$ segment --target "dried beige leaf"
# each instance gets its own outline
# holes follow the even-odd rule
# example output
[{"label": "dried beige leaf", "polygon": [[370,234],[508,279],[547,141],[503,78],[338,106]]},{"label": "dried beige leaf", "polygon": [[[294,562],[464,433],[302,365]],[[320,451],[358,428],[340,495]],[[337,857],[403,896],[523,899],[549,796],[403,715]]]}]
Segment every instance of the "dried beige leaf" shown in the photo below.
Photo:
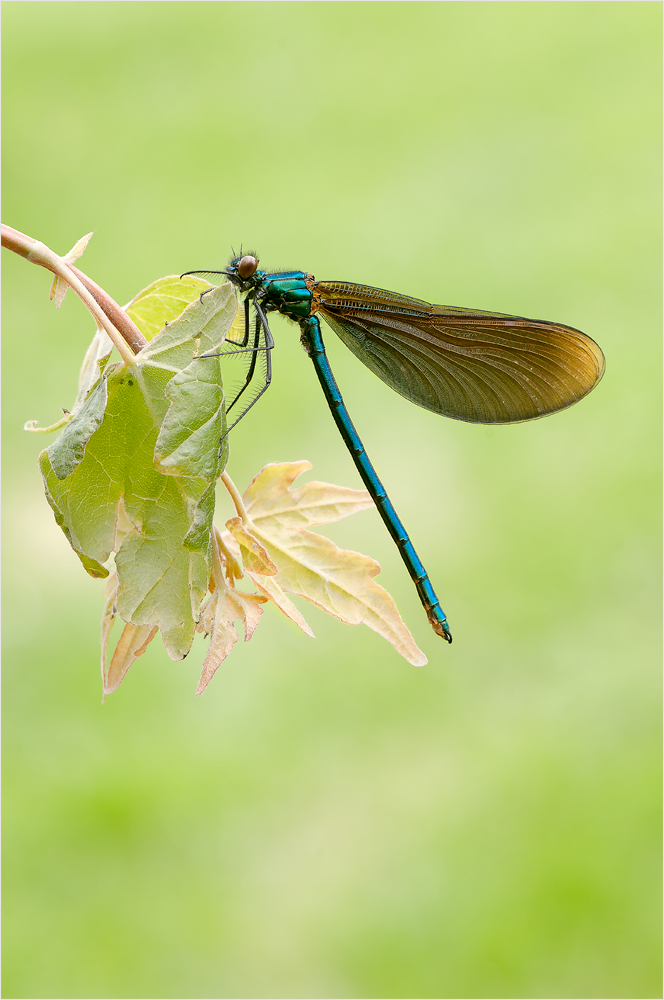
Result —
[{"label": "dried beige leaf", "polygon": [[248,574],[258,589],[307,635],[313,638],[315,635],[301,613],[290,600],[279,585],[275,577],[263,576],[248,571]]},{"label": "dried beige leaf", "polygon": [[297,476],[312,466],[307,462],[267,465],[253,481],[243,498],[247,513],[246,519],[232,518],[226,526],[244,551],[257,551],[261,545],[278,571],[278,577],[269,578],[254,570],[246,569],[258,587],[277,603],[269,588],[274,588],[303,597],[321,609],[349,624],[364,623],[387,639],[401,655],[414,665],[424,665],[427,661],[403,622],[391,596],[373,580],[380,570],[379,564],[372,559],[354,551],[340,549],[330,540],[305,529],[302,525],[334,520],[372,504],[365,491],[351,491],[330,484],[312,483],[292,491],[290,487]]},{"label": "dried beige leaf", "polygon": [[200,682],[196,693],[201,694],[223,660],[228,656],[239,637],[234,624],[238,619],[243,625],[245,642],[249,640],[259,622],[262,611],[261,605],[267,598],[257,594],[247,594],[228,587],[223,578],[216,585],[215,591],[205,604],[196,627],[198,631],[210,634],[210,645],[203,665]]},{"label": "dried beige leaf", "polygon": [[282,528],[300,528],[334,521],[366,509],[374,507],[374,503],[368,491],[352,489],[316,481],[307,483],[295,489],[290,488],[296,478],[313,467],[311,463],[306,460],[292,463],[268,464],[254,479],[244,494],[243,500],[248,514],[253,523],[259,523],[268,517]]},{"label": "dried beige leaf", "polygon": [[248,531],[240,517],[230,519],[225,525],[231,533],[239,546],[244,568],[247,573],[257,573],[261,575],[272,576],[276,575],[278,570],[265,548],[252,532]]},{"label": "dried beige leaf", "polygon": [[[59,309],[64,299],[69,286],[67,282],[57,274],[53,280],[49,295],[50,300],[55,299],[56,308]],[[72,263],[82,255],[94,232],[90,232],[78,240],[69,252],[62,258],[65,263]]]},{"label": "dried beige leaf", "polygon": [[[247,569],[247,574],[264,596],[274,604],[307,635],[313,638],[315,635],[299,610],[286,595],[279,585],[275,576],[271,575],[262,575]],[[228,530],[220,534],[220,541],[236,560],[241,560],[241,547]],[[238,525],[244,539],[250,534],[245,528],[244,524],[240,518],[230,519],[234,525]],[[255,537],[252,542],[256,546],[261,545]]]},{"label": "dried beige leaf", "polygon": [[129,668],[137,658],[145,652],[148,645],[158,632],[158,626],[126,624],[118,642],[105,679],[103,692],[104,696],[116,690],[124,678]]},{"label": "dried beige leaf", "polygon": [[79,239],[68,253],[62,258],[68,263],[72,263],[76,260],[81,257],[86,248],[89,241],[94,233],[90,232]]},{"label": "dried beige leaf", "polygon": [[104,697],[116,690],[136,658],[144,653],[149,643],[154,637],[158,630],[156,626],[142,626],[126,625],[116,646],[110,665],[107,670],[107,649],[111,631],[117,614],[116,604],[119,582],[117,572],[113,572],[105,582],[104,593],[106,603],[102,617],[101,638],[101,666]]}]

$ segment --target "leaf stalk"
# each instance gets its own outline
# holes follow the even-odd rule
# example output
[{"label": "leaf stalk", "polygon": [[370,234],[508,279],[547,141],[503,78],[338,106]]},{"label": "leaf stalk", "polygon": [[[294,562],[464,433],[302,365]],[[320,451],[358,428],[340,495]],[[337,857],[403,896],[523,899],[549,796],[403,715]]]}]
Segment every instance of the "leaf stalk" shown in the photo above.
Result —
[{"label": "leaf stalk", "polygon": [[221,474],[221,479],[230,495],[232,499],[238,515],[244,523],[249,523],[250,519],[239,491],[226,471]]},{"label": "leaf stalk", "polygon": [[71,287],[91,313],[97,322],[108,334],[125,364],[131,364],[135,355],[147,342],[135,325],[117,303],[102,289],[77,268],[56,254],[44,244],[2,223],[1,231],[3,247],[9,249],[33,263],[40,265],[60,277]]}]

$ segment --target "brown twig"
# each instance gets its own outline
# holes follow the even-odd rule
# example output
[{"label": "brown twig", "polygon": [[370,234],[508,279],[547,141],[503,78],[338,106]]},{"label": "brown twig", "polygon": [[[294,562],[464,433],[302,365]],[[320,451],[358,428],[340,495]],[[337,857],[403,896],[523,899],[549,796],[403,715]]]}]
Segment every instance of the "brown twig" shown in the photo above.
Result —
[{"label": "brown twig", "polygon": [[[120,306],[98,285],[71,263],[65,264],[85,287],[134,353],[138,353],[148,341]],[[4,224],[1,226],[2,246],[35,263],[57,274],[58,272],[51,262],[41,257],[37,258],[33,257],[32,247],[37,245],[37,241]]]},{"label": "brown twig", "polygon": [[134,353],[138,353],[148,342],[138,328],[123,309],[97,284],[72,264],[68,264],[69,268],[82,282],[98,303],[104,312],[114,324]]}]

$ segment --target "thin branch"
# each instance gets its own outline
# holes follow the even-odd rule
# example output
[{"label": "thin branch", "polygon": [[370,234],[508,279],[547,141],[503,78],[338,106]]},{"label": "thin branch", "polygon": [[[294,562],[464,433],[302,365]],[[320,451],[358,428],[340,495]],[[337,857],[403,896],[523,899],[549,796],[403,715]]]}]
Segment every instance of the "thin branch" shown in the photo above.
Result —
[{"label": "thin branch", "polygon": [[60,276],[75,292],[93,315],[98,324],[106,330],[125,363],[131,363],[133,357],[127,350],[125,342],[135,355],[148,342],[129,317],[113,299],[93,281],[77,268],[60,257],[43,244],[3,224],[1,228],[2,232],[2,246]]},{"label": "thin branch", "polygon": [[244,522],[249,521],[249,517],[240,494],[232,480],[225,470],[221,475],[221,480],[229,493],[232,499],[238,515]]},{"label": "thin branch", "polygon": [[76,267],[72,264],[68,264],[69,268],[82,282],[123,337],[134,353],[138,353],[148,342],[140,331],[127,314],[103,289]]}]

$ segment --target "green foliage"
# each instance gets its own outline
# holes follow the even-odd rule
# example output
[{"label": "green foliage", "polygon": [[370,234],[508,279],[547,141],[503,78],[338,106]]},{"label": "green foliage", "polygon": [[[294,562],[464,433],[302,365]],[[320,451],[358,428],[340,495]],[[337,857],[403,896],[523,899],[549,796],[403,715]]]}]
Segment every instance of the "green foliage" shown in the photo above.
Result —
[{"label": "green foliage", "polygon": [[136,324],[146,338],[150,340],[169,323],[181,315],[185,308],[199,295],[211,287],[208,282],[191,275],[183,276],[172,275],[156,280],[136,295],[126,308],[126,312]]},{"label": "green foliage", "polygon": [[219,351],[236,313],[236,299],[228,282],[199,298],[199,288],[193,288],[194,300],[182,310],[183,295],[158,298],[154,291],[166,284],[172,294],[173,281],[151,285],[152,293],[141,293],[142,302],[152,301],[151,320],[179,317],[160,331],[128,367],[117,363],[102,370],[98,383],[52,445],[39,456],[48,499],[58,522],[89,574],[100,577],[109,575],[103,564],[113,552],[118,576],[117,612],[127,624],[158,626],[170,657],[181,660],[191,648],[200,604],[207,590],[210,573],[210,536],[214,506],[214,486],[228,459],[226,443],[220,455],[219,446],[225,427],[220,357],[197,358],[201,353]]}]

